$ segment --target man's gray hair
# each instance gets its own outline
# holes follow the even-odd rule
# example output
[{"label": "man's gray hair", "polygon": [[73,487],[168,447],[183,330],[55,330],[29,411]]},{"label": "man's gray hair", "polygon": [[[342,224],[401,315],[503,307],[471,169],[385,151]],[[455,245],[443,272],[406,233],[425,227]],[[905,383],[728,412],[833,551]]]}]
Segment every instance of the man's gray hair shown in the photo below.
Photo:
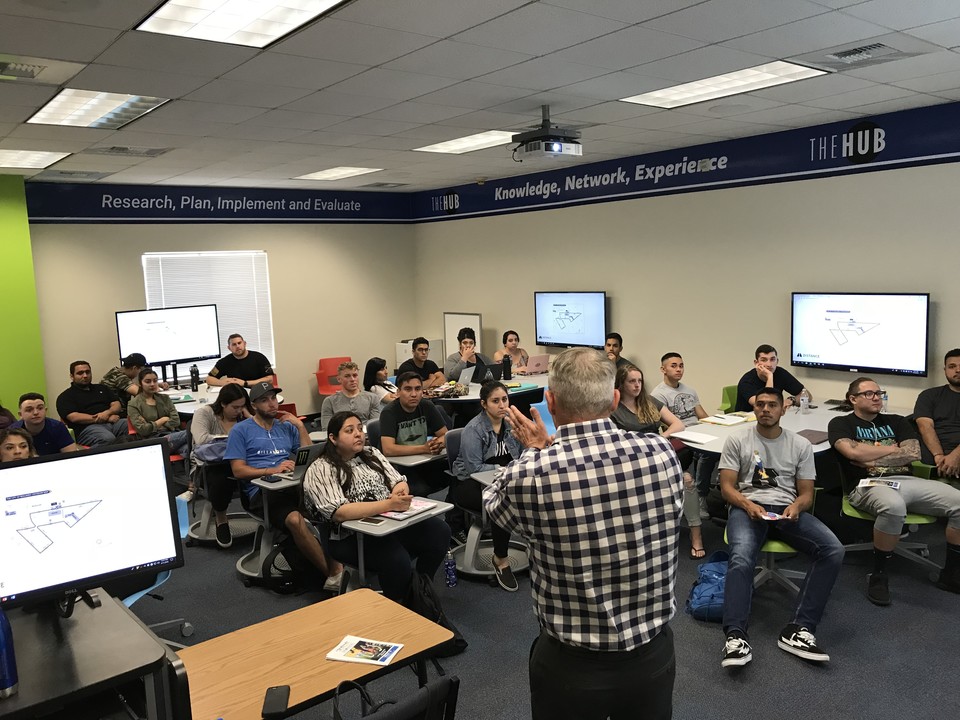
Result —
[{"label": "man's gray hair", "polygon": [[577,347],[566,350],[555,357],[551,365],[548,384],[557,404],[567,413],[575,417],[586,419],[594,419],[608,415],[612,407],[616,366],[605,354],[591,348]]}]

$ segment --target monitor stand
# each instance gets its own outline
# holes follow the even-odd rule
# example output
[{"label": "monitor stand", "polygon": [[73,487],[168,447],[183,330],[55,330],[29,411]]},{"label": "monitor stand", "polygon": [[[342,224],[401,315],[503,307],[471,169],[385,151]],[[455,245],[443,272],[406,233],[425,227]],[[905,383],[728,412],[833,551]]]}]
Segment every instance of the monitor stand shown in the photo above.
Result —
[{"label": "monitor stand", "polygon": [[95,589],[79,593],[71,592],[65,595],[63,599],[57,601],[56,606],[58,615],[63,618],[68,618],[72,616],[75,604],[78,598],[83,600],[91,609],[97,608],[101,606],[101,601]]}]

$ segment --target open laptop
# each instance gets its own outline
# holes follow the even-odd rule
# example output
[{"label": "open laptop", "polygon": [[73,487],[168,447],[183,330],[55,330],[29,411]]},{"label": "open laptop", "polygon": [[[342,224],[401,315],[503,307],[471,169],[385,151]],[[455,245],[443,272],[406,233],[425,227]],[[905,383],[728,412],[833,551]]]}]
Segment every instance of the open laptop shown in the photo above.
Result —
[{"label": "open laptop", "polygon": [[548,373],[549,355],[547,354],[542,354],[540,355],[534,355],[529,357],[526,367],[526,375]]},{"label": "open laptop", "polygon": [[483,362],[477,360],[475,364],[462,370],[458,382],[465,385],[469,386],[470,384],[483,383],[487,377],[488,373],[491,369],[486,366]]},{"label": "open laptop", "polygon": [[289,472],[276,473],[262,479],[269,480],[295,480],[298,482],[302,481],[305,473],[310,464],[320,456],[324,449],[325,443],[318,443],[300,447],[295,454],[295,468]]}]

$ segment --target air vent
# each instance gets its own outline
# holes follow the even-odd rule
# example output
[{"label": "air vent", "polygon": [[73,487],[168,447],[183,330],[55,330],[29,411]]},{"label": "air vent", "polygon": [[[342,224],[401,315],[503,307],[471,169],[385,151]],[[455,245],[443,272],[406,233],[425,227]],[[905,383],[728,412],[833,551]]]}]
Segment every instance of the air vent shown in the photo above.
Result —
[{"label": "air vent", "polygon": [[47,66],[22,63],[8,62],[0,62],[0,76],[6,76],[11,78],[32,80],[36,79],[41,72],[46,69]]},{"label": "air vent", "polygon": [[82,154],[108,155],[115,156],[142,157],[157,157],[170,151],[170,148],[131,147],[127,146],[110,146],[106,147],[96,147],[85,150]]},{"label": "air vent", "polygon": [[897,50],[881,43],[874,43],[872,44],[863,46],[831,54],[827,54],[827,58],[850,65],[868,63],[892,55],[900,54]]},{"label": "air vent", "polygon": [[385,189],[401,187],[408,185],[410,183],[384,182],[375,182],[359,187],[370,188]]},{"label": "air vent", "polygon": [[112,172],[102,172],[75,170],[64,170],[48,169],[31,177],[32,181],[49,181],[54,182],[58,181],[71,182],[94,182],[105,178],[112,174]]},{"label": "air vent", "polygon": [[914,37],[899,33],[891,34],[868,39],[857,44],[849,43],[798,56],[786,58],[791,62],[829,71],[842,71],[854,68],[858,69],[941,51],[941,48]]},{"label": "air vent", "polygon": [[12,82],[22,84],[57,85],[65,83],[85,67],[83,64],[29,56],[21,56],[6,54],[0,54],[0,81]]}]

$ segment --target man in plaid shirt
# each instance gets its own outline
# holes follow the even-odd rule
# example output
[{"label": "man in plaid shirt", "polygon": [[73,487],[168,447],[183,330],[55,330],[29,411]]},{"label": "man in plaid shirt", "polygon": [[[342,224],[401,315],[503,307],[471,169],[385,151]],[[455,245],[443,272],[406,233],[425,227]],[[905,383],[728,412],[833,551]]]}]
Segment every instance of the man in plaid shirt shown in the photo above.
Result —
[{"label": "man in plaid shirt", "polygon": [[527,449],[484,494],[485,508],[494,522],[524,538],[531,551],[530,574],[535,611],[542,629],[531,650],[529,666],[533,719],[671,718],[675,667],[673,639],[668,623],[677,609],[673,592],[676,572],[678,524],[681,512],[682,480],[680,464],[668,440],[620,430],[608,419],[620,398],[614,386],[615,366],[600,352],[586,348],[573,348],[558,355],[551,366],[546,402],[559,430],[553,444],[535,408],[532,421],[511,406],[509,419],[514,433]]}]

